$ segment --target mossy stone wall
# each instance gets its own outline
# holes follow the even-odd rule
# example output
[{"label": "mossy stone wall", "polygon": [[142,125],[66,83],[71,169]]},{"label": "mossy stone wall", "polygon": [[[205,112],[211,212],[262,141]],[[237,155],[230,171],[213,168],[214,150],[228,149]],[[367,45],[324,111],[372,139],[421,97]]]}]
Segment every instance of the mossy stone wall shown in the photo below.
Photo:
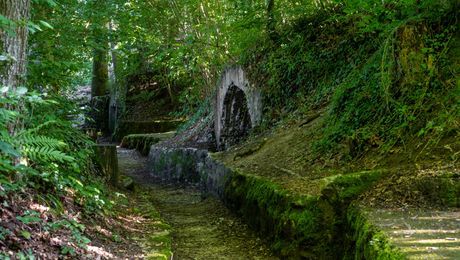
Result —
[{"label": "mossy stone wall", "polygon": [[149,157],[151,175],[166,181],[194,184],[200,187],[204,195],[218,196],[228,207],[242,216],[250,226],[259,232],[271,242],[273,251],[285,259],[339,259],[357,250],[356,255],[371,255],[361,250],[371,250],[366,247],[373,237],[367,235],[363,238],[353,234],[361,234],[366,226],[354,223],[355,218],[347,219],[348,205],[360,194],[371,187],[384,173],[380,171],[371,171],[342,175],[337,175],[332,179],[327,181],[320,196],[303,195],[292,193],[270,181],[260,177],[230,169],[203,150],[188,148],[173,149],[165,148],[152,148]]},{"label": "mossy stone wall", "polygon": [[120,122],[115,136],[117,140],[122,140],[124,136],[135,134],[162,133],[172,131],[178,128],[179,125],[184,122],[181,120],[167,120],[145,121],[132,121],[122,120]]}]

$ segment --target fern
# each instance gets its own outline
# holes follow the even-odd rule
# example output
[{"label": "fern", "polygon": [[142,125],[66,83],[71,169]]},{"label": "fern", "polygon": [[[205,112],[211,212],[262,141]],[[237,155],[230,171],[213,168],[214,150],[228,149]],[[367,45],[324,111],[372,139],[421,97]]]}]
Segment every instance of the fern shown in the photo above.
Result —
[{"label": "fern", "polygon": [[[0,107],[0,124],[3,126],[1,127],[5,127],[7,123],[13,122],[19,115],[19,113],[15,111],[10,110],[3,108]],[[1,106],[1,102],[0,104]]]},{"label": "fern", "polygon": [[24,130],[23,134],[31,134],[36,133],[45,128],[50,126],[57,125],[59,128],[59,122],[55,120],[52,120],[45,122],[35,127],[30,129]]},{"label": "fern", "polygon": [[67,147],[67,144],[60,140],[53,138],[45,136],[28,134],[23,134],[19,135],[21,143],[22,146],[27,147],[44,147],[52,149],[58,149]]},{"label": "fern", "polygon": [[22,151],[24,155],[31,159],[32,161],[39,162],[48,162],[57,161],[62,163],[69,162],[73,162],[74,158],[70,156],[69,156],[62,152],[57,150],[55,150],[49,147],[25,147]]},{"label": "fern", "polygon": [[22,151],[23,155],[35,162],[62,162],[60,163],[69,162],[73,162],[74,158],[69,156],[60,150],[67,148],[68,146],[65,142],[51,137],[41,135],[31,134],[29,130],[18,135],[20,144]]}]

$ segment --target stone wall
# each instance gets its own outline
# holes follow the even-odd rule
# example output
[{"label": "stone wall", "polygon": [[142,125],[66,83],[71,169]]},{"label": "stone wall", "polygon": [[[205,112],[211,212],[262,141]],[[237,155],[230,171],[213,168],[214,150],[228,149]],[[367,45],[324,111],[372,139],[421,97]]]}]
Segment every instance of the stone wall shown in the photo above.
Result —
[{"label": "stone wall", "polygon": [[207,151],[193,148],[172,148],[156,147],[152,146],[149,155],[149,167],[152,177],[159,178],[165,182],[180,183],[182,184],[186,183],[194,186],[198,186],[205,196],[207,194],[223,199],[225,186],[225,182],[231,172],[221,163],[212,159]]},{"label": "stone wall", "polygon": [[251,227],[260,232],[272,243],[272,249],[281,256],[291,259],[333,259],[337,257],[339,251],[331,250],[336,227],[334,223],[336,216],[333,208],[328,202],[317,197],[298,197],[288,193],[276,185],[261,178],[231,170],[222,163],[212,157],[207,151],[191,148],[152,148],[149,155],[149,165],[150,173],[153,178],[160,178],[163,182],[184,184],[200,188],[203,197],[214,196],[222,200],[226,206],[243,217]]},{"label": "stone wall", "polygon": [[[383,173],[379,171],[361,172],[337,177],[325,187],[320,195],[304,195],[291,192],[268,180],[257,176],[228,168],[206,151],[192,148],[162,148],[153,146],[149,155],[149,167],[151,176],[169,183],[179,183],[200,188],[204,197],[211,195],[220,198],[228,208],[243,217],[252,228],[260,232],[272,245],[272,249],[283,259],[341,259],[345,256],[358,259],[366,259],[366,255],[379,256],[399,256],[397,249],[389,245],[386,241],[379,237],[380,241],[376,247],[371,244],[377,233],[373,230],[368,230],[369,225],[363,225],[361,218],[353,218],[350,224],[346,213],[350,211],[349,203],[365,190],[372,186],[380,177]],[[371,255],[367,252],[372,247]]]}]

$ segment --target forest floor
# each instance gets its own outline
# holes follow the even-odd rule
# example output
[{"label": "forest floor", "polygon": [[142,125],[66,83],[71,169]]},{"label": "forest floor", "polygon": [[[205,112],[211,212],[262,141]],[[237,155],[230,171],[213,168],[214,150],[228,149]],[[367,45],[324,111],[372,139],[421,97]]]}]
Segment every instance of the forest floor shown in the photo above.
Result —
[{"label": "forest floor", "polygon": [[[150,204],[149,208],[156,208],[159,213],[158,218],[164,219],[170,226],[172,244],[171,248],[175,259],[275,259],[265,242],[261,239],[245,224],[225,207],[221,202],[214,198],[203,198],[198,190],[186,188],[156,184],[145,169],[147,163],[147,159],[134,150],[119,149],[119,162],[120,172],[133,178],[137,184],[135,189],[134,194],[141,192]],[[139,235],[145,235],[150,231],[140,229]],[[150,248],[151,252],[160,250],[160,248]],[[130,201],[131,210],[136,202]]]}]

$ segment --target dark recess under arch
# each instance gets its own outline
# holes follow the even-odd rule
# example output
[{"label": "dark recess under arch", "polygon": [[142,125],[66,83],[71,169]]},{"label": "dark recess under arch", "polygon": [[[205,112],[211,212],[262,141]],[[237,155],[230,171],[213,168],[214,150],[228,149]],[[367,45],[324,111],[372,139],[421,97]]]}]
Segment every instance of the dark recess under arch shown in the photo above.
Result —
[{"label": "dark recess under arch", "polygon": [[244,91],[235,85],[231,85],[228,89],[224,99],[222,115],[222,133],[220,137],[220,145],[219,150],[223,150],[227,149],[231,146],[236,144],[243,140],[248,134],[252,126],[251,119],[248,108],[247,100]]}]

